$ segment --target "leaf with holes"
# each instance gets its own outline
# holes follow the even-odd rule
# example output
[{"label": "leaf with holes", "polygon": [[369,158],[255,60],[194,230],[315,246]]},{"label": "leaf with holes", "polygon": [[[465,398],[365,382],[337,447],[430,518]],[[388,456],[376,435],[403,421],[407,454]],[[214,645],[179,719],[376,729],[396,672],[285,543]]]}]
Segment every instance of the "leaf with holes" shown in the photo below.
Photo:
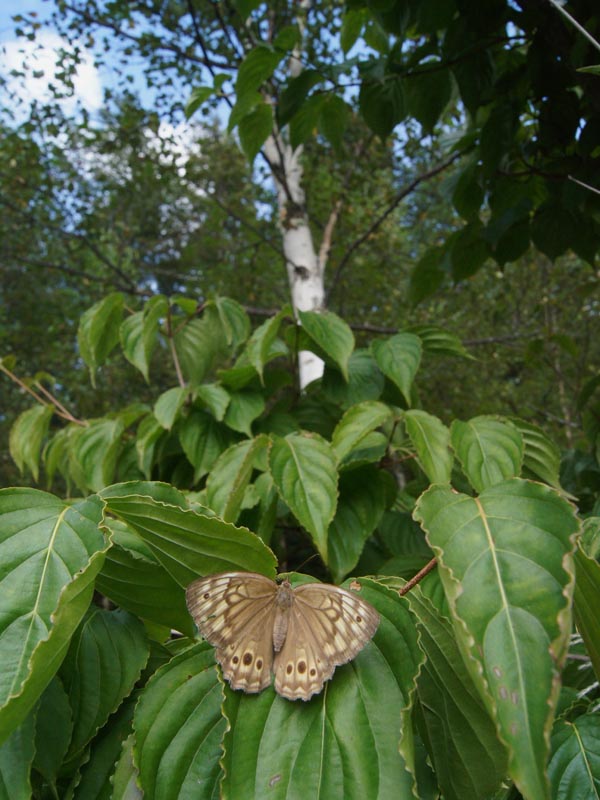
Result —
[{"label": "leaf with holes", "polygon": [[545,767],[548,755],[547,743],[559,689],[558,669],[565,657],[571,630],[571,601],[574,585],[573,540],[579,524],[570,505],[553,490],[540,484],[514,479],[490,487],[477,498],[462,494],[447,487],[433,486],[418,500],[414,515],[425,531],[437,558],[440,577],[455,621],[454,630],[466,664],[482,698],[496,722],[500,736],[509,748],[509,773],[526,799],[532,800],[549,796]]}]

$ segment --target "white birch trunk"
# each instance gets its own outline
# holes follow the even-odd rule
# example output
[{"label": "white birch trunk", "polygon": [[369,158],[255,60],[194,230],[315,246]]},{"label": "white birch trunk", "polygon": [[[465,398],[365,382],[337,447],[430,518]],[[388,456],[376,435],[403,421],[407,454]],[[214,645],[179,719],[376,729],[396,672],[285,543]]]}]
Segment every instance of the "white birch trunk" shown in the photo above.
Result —
[{"label": "white birch trunk", "polygon": [[[301,164],[302,146],[293,151],[291,146],[285,143],[279,134],[275,133],[265,142],[264,151],[271,165],[278,196],[279,220],[294,312],[301,311],[319,311],[323,309],[325,299],[323,274],[324,266],[314,246],[305,205],[305,195],[302,186],[303,169]],[[299,383],[301,390],[323,375],[324,362],[310,351],[299,351]]]}]

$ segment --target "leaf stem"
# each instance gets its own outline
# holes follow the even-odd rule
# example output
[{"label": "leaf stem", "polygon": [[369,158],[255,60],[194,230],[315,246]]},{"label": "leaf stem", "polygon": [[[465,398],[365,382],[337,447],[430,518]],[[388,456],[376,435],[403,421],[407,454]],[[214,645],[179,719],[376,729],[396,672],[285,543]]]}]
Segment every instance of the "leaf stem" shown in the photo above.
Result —
[{"label": "leaf stem", "polygon": [[169,341],[169,345],[176,373],[179,385],[183,388],[187,387],[183,376],[179,360],[174,341],[174,336],[172,326],[172,319],[171,308],[169,304],[167,311],[167,317],[166,321],[167,325],[167,336]]},{"label": "leaf stem", "polygon": [[436,558],[433,558],[402,587],[398,592],[400,596],[404,596],[406,594],[416,585],[430,572],[436,567],[437,563]]}]

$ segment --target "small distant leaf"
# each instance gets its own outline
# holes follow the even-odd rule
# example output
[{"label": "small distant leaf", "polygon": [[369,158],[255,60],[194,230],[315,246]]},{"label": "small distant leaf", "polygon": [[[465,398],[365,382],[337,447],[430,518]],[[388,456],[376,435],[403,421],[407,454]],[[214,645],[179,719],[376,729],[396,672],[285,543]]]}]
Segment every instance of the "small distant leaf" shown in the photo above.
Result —
[{"label": "small distant leaf", "polygon": [[47,433],[53,413],[52,406],[38,405],[25,411],[17,417],[11,428],[9,438],[9,448],[11,456],[21,472],[27,467],[31,472],[35,481],[39,479],[39,462],[42,443]]},{"label": "small distant leaf", "polygon": [[411,402],[411,386],[420,364],[422,347],[420,338],[410,333],[400,333],[384,340],[375,340],[371,346],[374,357],[380,369],[398,388],[409,406]]},{"label": "small distant leaf", "polygon": [[438,418],[421,410],[410,410],[405,412],[404,416],[407,432],[416,450],[418,460],[426,475],[432,483],[449,483],[454,459],[450,447],[450,431]]},{"label": "small distant leaf", "polygon": [[282,310],[281,312],[267,320],[257,328],[252,334],[247,344],[246,351],[249,361],[255,369],[263,382],[263,373],[264,367],[270,358],[272,345],[277,337],[282,320],[289,314],[286,310]]},{"label": "small distant leaf", "polygon": [[366,401],[351,407],[344,415],[336,427],[332,436],[332,446],[339,460],[343,459],[356,447],[360,447],[362,441],[370,433],[389,419],[391,412],[388,406],[382,403],[371,401]]},{"label": "small distant leaf", "polygon": [[95,387],[95,376],[97,368],[103,364],[119,340],[119,330],[123,311],[124,299],[122,293],[113,293],[104,298],[89,309],[81,316],[78,331],[78,339],[80,354],[90,371],[91,382]]},{"label": "small distant leaf", "polygon": [[263,45],[259,45],[248,52],[239,68],[236,81],[236,93],[238,98],[258,90],[267,79],[271,77],[276,67],[285,56],[285,52]]},{"label": "small distant leaf", "polygon": [[219,517],[229,522],[235,522],[241,509],[245,491],[249,483],[258,451],[266,447],[267,438],[264,436],[244,441],[232,446],[223,453],[214,465],[207,480],[207,487],[206,501],[208,505]]},{"label": "small distant leaf", "polygon": [[325,562],[328,563],[327,532],[330,523],[334,516],[337,503],[337,474],[335,453],[329,444],[318,435],[306,433],[293,433],[283,438],[275,437],[269,453],[269,468],[276,487],[281,497],[297,519],[311,535],[314,543]]},{"label": "small distant leaf", "polygon": [[360,111],[369,128],[382,139],[387,138],[397,124],[403,120],[406,114],[404,94],[401,80],[395,76],[390,75],[385,82],[364,81],[361,86],[359,94],[359,105]]},{"label": "small distant leaf", "polygon": [[339,368],[346,380],[348,380],[348,361],[354,349],[354,336],[349,326],[342,319],[332,312],[299,311],[298,316],[305,332],[318,346]]},{"label": "small distant leaf", "polygon": [[340,37],[340,44],[345,55],[355,44],[368,18],[367,9],[348,9],[345,13],[342,22]]},{"label": "small distant leaf", "polygon": [[187,102],[184,111],[186,119],[189,119],[215,92],[215,87],[202,86],[204,87],[197,87],[193,89]]},{"label": "small distant leaf", "polygon": [[412,325],[405,331],[418,335],[422,342],[424,351],[444,355],[452,355],[472,359],[471,354],[467,351],[459,338],[450,332],[442,328],[432,325]]},{"label": "small distant leaf", "polygon": [[194,468],[194,478],[195,482],[208,473],[221,453],[231,445],[234,437],[224,424],[218,422],[208,413],[201,411],[193,411],[182,423],[178,430],[179,440],[188,459]]},{"label": "small distant leaf", "polygon": [[351,110],[349,106],[342,98],[335,94],[329,94],[321,107],[318,125],[319,130],[338,152],[341,151],[345,131],[351,115]]},{"label": "small distant leaf", "polygon": [[280,126],[284,126],[298,112],[304,101],[309,91],[323,79],[322,74],[313,69],[305,69],[297,76],[289,80],[288,84],[280,96],[277,111],[278,119]]},{"label": "small distant leaf", "polygon": [[523,466],[539,478],[554,487],[560,489],[560,480],[559,476],[560,464],[560,450],[543,432],[539,427],[518,418],[510,417],[510,421],[520,432],[523,438],[524,448]]},{"label": "small distant leaf", "polygon": [[590,66],[576,68],[578,72],[600,75],[600,65],[592,65]]},{"label": "small distant leaf", "polygon": [[149,364],[152,353],[156,345],[160,318],[167,313],[167,300],[162,296],[155,296],[148,301],[142,311],[133,314],[125,319],[121,325],[120,330],[121,343],[125,357],[143,373],[147,383],[149,380]]},{"label": "small distant leaf", "polygon": [[320,113],[326,98],[324,94],[317,92],[311,95],[299,108],[290,121],[289,127],[290,133],[290,143],[294,149],[298,147],[307,141],[316,133],[319,123]]},{"label": "small distant leaf", "polygon": [[518,476],[523,462],[524,448],[523,438],[520,432],[512,423],[487,416],[479,416],[465,423],[456,419],[451,425],[451,437],[452,445],[467,477],[476,491],[480,491],[508,478]]},{"label": "small distant leaf", "polygon": [[265,408],[265,401],[263,395],[257,392],[248,391],[232,392],[230,400],[224,419],[225,424],[232,429],[238,432],[245,434],[249,437],[253,437],[251,425],[263,412]]},{"label": "small distant leaf", "polygon": [[170,430],[172,427],[178,414],[184,403],[188,394],[188,389],[185,387],[175,387],[168,390],[159,396],[153,408],[155,418],[163,428]]}]

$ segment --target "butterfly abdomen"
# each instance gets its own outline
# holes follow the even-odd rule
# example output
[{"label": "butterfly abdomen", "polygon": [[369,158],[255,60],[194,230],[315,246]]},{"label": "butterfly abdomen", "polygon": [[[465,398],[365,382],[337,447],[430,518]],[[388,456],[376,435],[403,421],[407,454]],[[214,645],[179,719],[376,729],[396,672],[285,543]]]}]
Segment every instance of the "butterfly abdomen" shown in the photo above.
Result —
[{"label": "butterfly abdomen", "polygon": [[279,652],[283,646],[287,635],[289,620],[289,616],[294,600],[293,590],[288,580],[286,580],[277,587],[277,593],[275,601],[276,608],[276,612],[273,629],[273,648],[275,652]]}]

